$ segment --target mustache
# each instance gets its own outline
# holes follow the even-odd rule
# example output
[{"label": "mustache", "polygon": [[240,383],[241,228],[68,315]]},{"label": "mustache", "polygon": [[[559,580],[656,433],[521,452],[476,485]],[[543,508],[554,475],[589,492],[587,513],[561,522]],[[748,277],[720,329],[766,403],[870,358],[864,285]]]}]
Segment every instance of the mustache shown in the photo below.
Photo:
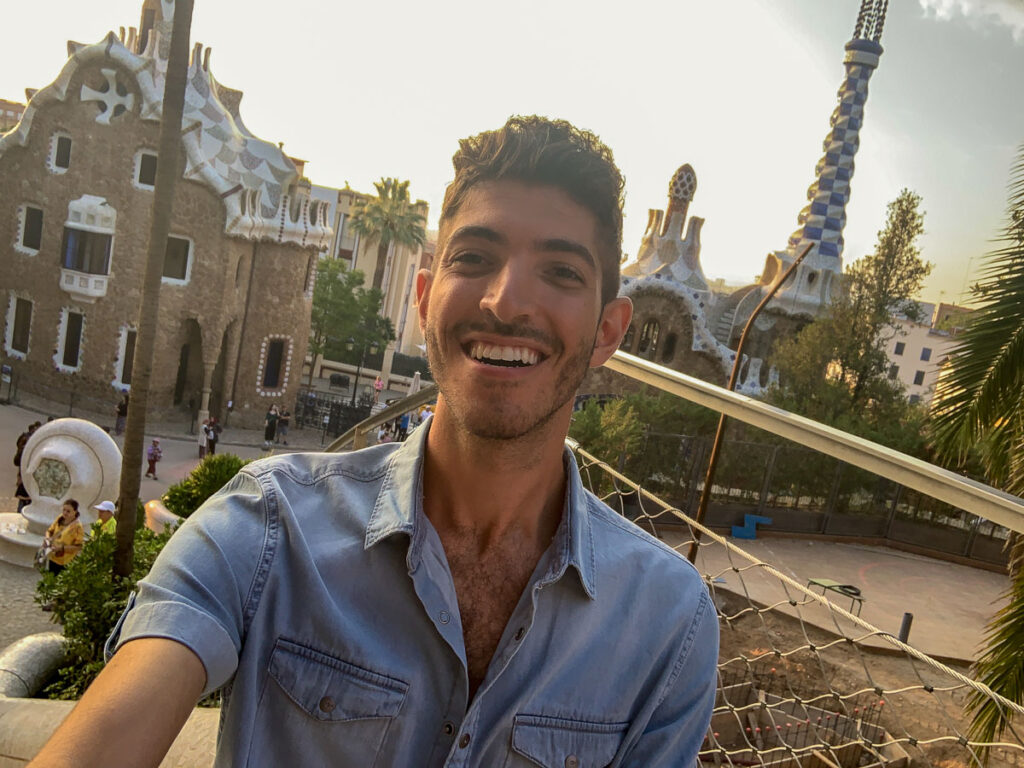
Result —
[{"label": "mustache", "polygon": [[522,323],[506,323],[494,318],[487,321],[469,321],[458,323],[452,328],[453,333],[458,339],[470,333],[480,333],[535,341],[556,352],[561,351],[562,345],[559,339],[545,332]]}]

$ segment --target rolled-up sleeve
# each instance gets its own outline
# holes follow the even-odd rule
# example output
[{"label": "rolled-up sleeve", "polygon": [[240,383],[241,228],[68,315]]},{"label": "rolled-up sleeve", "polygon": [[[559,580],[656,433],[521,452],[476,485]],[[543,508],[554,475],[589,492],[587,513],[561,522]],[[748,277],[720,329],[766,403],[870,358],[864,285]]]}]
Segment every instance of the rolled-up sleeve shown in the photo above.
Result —
[{"label": "rolled-up sleeve", "polygon": [[138,583],[137,590],[106,645],[111,654],[127,642],[148,636],[175,640],[192,650],[204,665],[207,677],[204,695],[223,686],[234,674],[245,630],[255,606],[273,554],[273,530],[264,495],[256,479],[243,471],[212,497],[172,535],[147,576]]}]

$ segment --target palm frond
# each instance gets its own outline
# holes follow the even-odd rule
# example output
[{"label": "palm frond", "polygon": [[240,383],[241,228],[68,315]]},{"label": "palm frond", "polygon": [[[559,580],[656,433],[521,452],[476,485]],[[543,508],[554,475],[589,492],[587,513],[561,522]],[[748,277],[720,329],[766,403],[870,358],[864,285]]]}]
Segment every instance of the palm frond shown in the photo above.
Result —
[{"label": "palm frond", "polygon": [[[994,617],[986,629],[985,650],[972,668],[976,679],[1011,701],[1018,702],[1024,701],[1024,666],[1021,662],[1021,650],[1024,646],[1024,568],[1017,568],[1007,594],[1007,603]],[[997,741],[1008,728],[1012,728],[1009,711],[994,698],[975,691],[969,698],[966,707],[972,718],[970,734],[972,741],[987,743]],[[1024,538],[1017,536],[1010,562],[1024,560]]]},{"label": "palm frond", "polygon": [[986,257],[976,295],[981,304],[951,353],[949,363],[940,376],[933,405],[933,439],[939,455],[952,460],[959,459],[988,433],[1008,448],[1015,442],[1014,435],[1019,426],[1020,394],[1024,386],[1024,227],[1024,149],[1023,145],[1011,176],[1007,223],[1000,237],[1001,246]]},{"label": "palm frond", "polygon": [[[933,444],[941,458],[960,461],[973,448],[981,458],[988,481],[1018,495],[1024,495],[1024,145],[1011,172],[1007,221],[999,240],[1000,246],[986,257],[975,296],[982,306],[971,318],[939,379],[931,415]],[[997,612],[987,627],[984,648],[973,669],[976,678],[1009,701],[1024,703],[1024,664],[1020,661],[1024,642],[1024,537],[1014,534],[1010,560],[1011,583],[1005,606]],[[970,697],[966,707],[972,718],[971,739],[984,743],[994,742],[1008,729],[1013,730],[1010,712],[995,698],[977,692]]]}]

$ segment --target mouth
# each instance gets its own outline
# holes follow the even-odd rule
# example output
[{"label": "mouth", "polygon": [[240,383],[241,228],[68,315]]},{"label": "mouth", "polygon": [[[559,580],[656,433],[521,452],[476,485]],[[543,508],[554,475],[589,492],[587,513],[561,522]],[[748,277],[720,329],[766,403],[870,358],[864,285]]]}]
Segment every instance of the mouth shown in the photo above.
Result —
[{"label": "mouth", "polygon": [[534,349],[522,346],[489,344],[481,342],[470,342],[466,347],[466,353],[472,359],[486,365],[509,368],[522,368],[534,366],[546,359],[545,355]]}]

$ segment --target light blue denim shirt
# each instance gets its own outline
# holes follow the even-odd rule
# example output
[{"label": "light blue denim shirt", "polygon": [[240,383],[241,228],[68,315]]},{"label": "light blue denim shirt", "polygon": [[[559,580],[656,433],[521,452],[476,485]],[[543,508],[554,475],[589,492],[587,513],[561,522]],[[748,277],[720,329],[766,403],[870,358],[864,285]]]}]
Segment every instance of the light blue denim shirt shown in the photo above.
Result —
[{"label": "light blue denim shirt", "polygon": [[183,643],[198,655],[207,671],[207,691],[224,688],[217,766],[480,767],[692,766],[707,728],[714,699],[718,642],[718,619],[700,577],[686,560],[610,510],[583,488],[573,456],[566,450],[567,498],[561,525],[514,610],[475,699],[468,699],[468,674],[457,598],[441,541],[422,509],[422,462],[428,425],[400,445],[382,445],[355,453],[287,455],[250,464],[173,535],[111,638],[111,648],[140,637],[167,637]]}]

